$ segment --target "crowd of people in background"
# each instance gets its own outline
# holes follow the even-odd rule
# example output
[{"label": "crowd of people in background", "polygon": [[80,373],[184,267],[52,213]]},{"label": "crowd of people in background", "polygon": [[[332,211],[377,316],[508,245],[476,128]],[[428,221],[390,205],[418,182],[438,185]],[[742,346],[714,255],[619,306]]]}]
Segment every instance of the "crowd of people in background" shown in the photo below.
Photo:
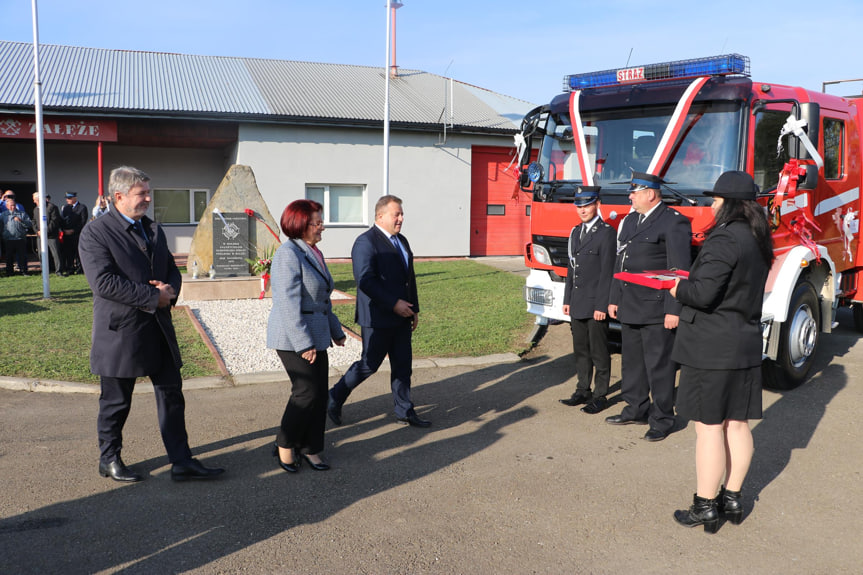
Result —
[{"label": "crowd of people in background", "polygon": [[[65,203],[62,208],[53,203],[50,195],[45,194],[47,244],[49,271],[61,277],[83,273],[78,254],[78,237],[87,223],[100,217],[109,211],[111,202],[107,195],[99,195],[91,214],[87,206],[78,200],[76,191],[65,192]],[[30,275],[30,259],[38,260],[41,225],[39,193],[32,194],[33,214],[29,215],[12,190],[5,190],[0,200],[0,253],[5,263],[5,275]]]}]

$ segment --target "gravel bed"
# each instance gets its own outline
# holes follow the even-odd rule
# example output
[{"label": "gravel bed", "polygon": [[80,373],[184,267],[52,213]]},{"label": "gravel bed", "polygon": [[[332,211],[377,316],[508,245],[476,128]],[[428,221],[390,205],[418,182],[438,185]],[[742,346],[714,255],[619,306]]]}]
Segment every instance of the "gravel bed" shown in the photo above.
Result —
[{"label": "gravel bed", "polygon": [[[272,302],[269,297],[262,300],[254,299],[222,300],[199,301],[183,300],[177,303],[190,307],[222,357],[227,369],[232,375],[265,372],[280,371],[284,369],[275,351],[266,347],[266,329]],[[347,366],[359,359],[361,351],[361,342],[348,335],[345,347],[332,346],[328,351],[330,366]]]}]

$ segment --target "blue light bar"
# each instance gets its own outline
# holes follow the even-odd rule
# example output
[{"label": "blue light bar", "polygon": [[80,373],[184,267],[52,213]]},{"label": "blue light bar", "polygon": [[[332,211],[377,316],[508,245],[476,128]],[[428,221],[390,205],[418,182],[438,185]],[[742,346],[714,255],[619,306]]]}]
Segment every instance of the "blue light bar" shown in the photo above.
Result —
[{"label": "blue light bar", "polygon": [[691,78],[703,76],[728,75],[750,76],[749,58],[738,54],[732,54],[703,58],[677,61],[581,74],[564,76],[564,92],[606,86],[649,82],[662,80]]}]

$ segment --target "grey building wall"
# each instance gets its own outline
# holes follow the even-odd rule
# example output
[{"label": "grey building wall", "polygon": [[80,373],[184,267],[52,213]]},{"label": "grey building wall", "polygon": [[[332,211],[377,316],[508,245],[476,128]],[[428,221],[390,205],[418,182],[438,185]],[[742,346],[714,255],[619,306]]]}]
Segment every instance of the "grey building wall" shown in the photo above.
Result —
[{"label": "grey building wall", "polygon": [[[293,200],[305,197],[306,184],[353,184],[366,186],[366,224],[361,226],[328,226],[320,248],[329,257],[348,257],[354,239],[374,223],[374,203],[381,194],[383,178],[383,157],[382,132],[376,130],[247,124],[240,126],[236,163],[252,166],[260,190],[273,216],[278,219],[285,206]],[[405,219],[403,233],[408,237],[416,256],[464,256],[469,254],[470,239],[471,163],[471,145],[510,146],[511,137],[448,135],[444,143],[442,134],[398,131],[390,133],[390,193],[404,199]]]}]

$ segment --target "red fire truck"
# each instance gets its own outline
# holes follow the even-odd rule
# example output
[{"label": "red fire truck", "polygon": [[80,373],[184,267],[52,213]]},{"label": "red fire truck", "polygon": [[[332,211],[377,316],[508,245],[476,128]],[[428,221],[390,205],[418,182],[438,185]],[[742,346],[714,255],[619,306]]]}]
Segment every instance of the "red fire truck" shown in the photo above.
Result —
[{"label": "red fire truck", "polygon": [[839,305],[853,305],[856,328],[863,330],[862,293],[858,295],[861,267],[859,228],[861,173],[861,101],[793,87],[751,81],[748,58],[734,54],[566,76],[564,93],[527,114],[515,142],[520,156],[520,190],[531,194],[531,237],[524,254],[530,272],[524,289],[528,312],[535,314],[540,325],[552,320],[569,321],[562,311],[568,235],[578,219],[571,200],[578,185],[601,185],[601,216],[615,227],[630,210],[627,188],[633,170],[659,175],[668,183],[663,190],[664,200],[692,220],[694,256],[712,219],[709,198],[703,195],[726,170],[744,170],[754,176],[773,227],[777,259],[770,273],[764,297],[762,323],[765,384],[777,388],[792,388],[804,381],[812,365],[820,334],[831,332]]}]

